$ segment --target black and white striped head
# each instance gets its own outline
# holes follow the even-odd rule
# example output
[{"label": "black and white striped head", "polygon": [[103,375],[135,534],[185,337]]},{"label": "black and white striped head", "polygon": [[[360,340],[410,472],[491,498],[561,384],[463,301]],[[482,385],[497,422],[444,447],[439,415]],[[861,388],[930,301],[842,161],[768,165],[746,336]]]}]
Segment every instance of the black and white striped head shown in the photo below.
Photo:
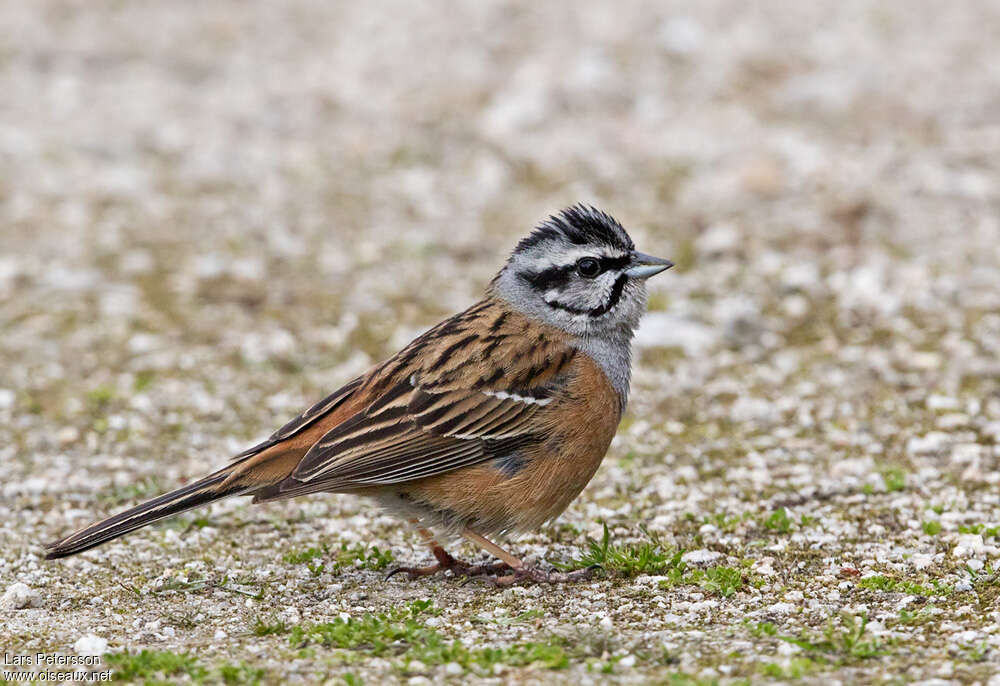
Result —
[{"label": "black and white striped head", "polygon": [[646,307],[646,278],[671,267],[672,262],[637,252],[631,239],[619,222],[607,214],[587,206],[577,205],[566,209],[543,222],[528,236],[520,241],[493,284],[494,292],[523,312],[576,335],[587,336],[634,329]]}]

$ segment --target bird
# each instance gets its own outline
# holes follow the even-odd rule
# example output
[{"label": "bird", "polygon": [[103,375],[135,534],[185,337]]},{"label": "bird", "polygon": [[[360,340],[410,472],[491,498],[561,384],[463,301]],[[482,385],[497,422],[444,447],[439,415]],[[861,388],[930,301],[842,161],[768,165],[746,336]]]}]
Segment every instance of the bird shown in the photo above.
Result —
[{"label": "bird", "polygon": [[[315,493],[343,493],[364,496],[413,525],[434,556],[433,565],[396,567],[389,575],[404,572],[412,579],[447,571],[467,577],[484,576],[501,586],[524,582],[566,582],[589,577],[592,570],[542,571],[493,541],[536,530],[560,515],[592,479],[610,446],[628,401],[631,372],[631,341],[647,303],[647,279],[673,266],[671,261],[639,252],[620,222],[592,205],[576,204],[551,215],[520,240],[479,301],[423,333],[390,358],[361,374],[207,476],[88,526],[46,546],[46,559],[56,559],[80,553],[161,519],[225,497],[251,495],[255,504]],[[439,539],[449,544],[464,538],[495,558],[492,563],[471,564],[449,554]]]}]

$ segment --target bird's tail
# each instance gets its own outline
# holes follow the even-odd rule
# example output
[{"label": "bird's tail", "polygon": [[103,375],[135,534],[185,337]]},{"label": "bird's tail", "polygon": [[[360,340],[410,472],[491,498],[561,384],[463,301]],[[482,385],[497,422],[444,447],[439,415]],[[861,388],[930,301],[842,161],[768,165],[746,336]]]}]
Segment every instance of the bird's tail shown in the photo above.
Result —
[{"label": "bird's tail", "polygon": [[55,559],[77,554],[164,518],[227,496],[236,495],[253,490],[244,484],[227,482],[232,473],[231,468],[225,468],[200,480],[150,500],[130,509],[90,525],[62,539],[46,545],[46,559]]}]

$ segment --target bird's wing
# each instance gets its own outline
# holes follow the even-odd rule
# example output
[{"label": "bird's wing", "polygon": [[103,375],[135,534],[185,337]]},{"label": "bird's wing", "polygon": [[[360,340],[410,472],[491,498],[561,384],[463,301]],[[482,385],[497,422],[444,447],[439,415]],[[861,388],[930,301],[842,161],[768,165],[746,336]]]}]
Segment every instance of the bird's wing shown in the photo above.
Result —
[{"label": "bird's wing", "polygon": [[[507,373],[502,366],[487,379],[474,374],[475,383],[461,384],[455,374],[444,372],[422,378],[419,372],[398,381],[367,407],[331,429],[308,450],[288,479],[260,494],[258,499],[282,498],[310,492],[352,489],[411,481],[494,459],[544,437],[550,430],[545,411],[566,386],[576,349],[547,344],[537,374],[526,374],[522,365],[517,373]],[[537,344],[531,353],[538,354]]]},{"label": "bird's wing", "polygon": [[532,421],[552,398],[544,389],[537,389],[534,395],[526,396],[500,391],[446,391],[438,393],[418,386],[392,390],[400,396],[395,402],[381,405],[376,411],[356,415],[329,432],[309,450],[293,473],[295,480],[307,482],[320,481],[345,485],[384,485],[422,478],[479,462],[493,456],[499,444],[509,444],[528,439],[533,432]]}]

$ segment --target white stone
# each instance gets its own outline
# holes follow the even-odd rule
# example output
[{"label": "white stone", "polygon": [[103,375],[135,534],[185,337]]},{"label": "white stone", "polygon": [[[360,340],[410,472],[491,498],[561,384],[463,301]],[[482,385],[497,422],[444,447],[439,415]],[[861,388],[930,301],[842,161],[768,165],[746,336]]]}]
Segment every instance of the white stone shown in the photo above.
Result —
[{"label": "white stone", "polygon": [[74,442],[79,439],[79,430],[73,426],[64,426],[56,434],[56,438],[59,445],[64,447]]},{"label": "white stone", "polygon": [[942,365],[942,356],[935,352],[927,351],[913,352],[908,359],[910,366],[916,369],[927,370],[937,369]]},{"label": "white stone", "polygon": [[94,634],[86,634],[77,640],[74,644],[73,649],[76,654],[90,656],[101,656],[107,652],[108,645],[108,641]]},{"label": "white stone", "polygon": [[128,344],[129,350],[134,354],[146,354],[162,346],[161,338],[153,334],[145,333],[136,333],[129,339]]},{"label": "white stone", "polygon": [[928,397],[926,401],[927,408],[931,410],[956,410],[960,408],[960,404],[957,398],[936,394]]},{"label": "white stone", "polygon": [[13,610],[24,609],[32,607],[40,607],[42,603],[39,593],[20,581],[9,586],[6,591],[0,599],[0,610]]},{"label": "white stone", "polygon": [[722,557],[722,553],[705,549],[698,549],[700,550],[689,551],[682,556],[682,561],[683,561],[689,564],[705,564],[710,563]]},{"label": "white stone", "polygon": [[968,415],[961,413],[949,413],[938,416],[936,426],[943,431],[951,431],[968,425],[970,420]]},{"label": "white stone", "polygon": [[985,451],[985,447],[978,444],[970,443],[963,443],[954,446],[951,452],[950,458],[952,463],[963,464],[974,463],[980,459]]},{"label": "white stone", "polygon": [[985,551],[984,541],[982,535],[978,534],[960,534],[958,537],[958,542],[956,547],[961,547],[969,551],[969,554],[973,555],[981,553]]},{"label": "white stone", "polygon": [[881,622],[877,621],[870,621],[866,626],[866,630],[874,635],[881,635],[887,633],[888,631],[887,627]]},{"label": "white stone", "polygon": [[773,567],[773,558],[769,557],[765,557],[755,562],[752,568],[753,571],[758,574],[765,577],[775,576],[777,573]]},{"label": "white stone", "polygon": [[777,644],[777,653],[787,656],[800,652],[802,650],[799,646],[783,641]]},{"label": "white stone", "polygon": [[972,644],[981,639],[979,632],[970,629],[970,630],[963,631],[954,636],[955,641],[961,644]]},{"label": "white stone", "polygon": [[942,432],[930,432],[921,437],[913,437],[908,440],[906,449],[909,454],[916,455],[934,453],[940,451],[946,447],[949,441],[949,435]]},{"label": "white stone", "polygon": [[796,605],[790,603],[785,602],[781,603],[776,603],[766,608],[768,612],[771,612],[777,614],[790,614],[796,610]]},{"label": "white stone", "polygon": [[15,399],[15,392],[9,389],[0,389],[0,409],[6,409],[13,406]]},{"label": "white stone", "polygon": [[783,288],[794,290],[810,291],[814,289],[821,279],[819,270],[816,265],[811,262],[801,262],[787,266],[781,274]]},{"label": "white stone", "polygon": [[805,296],[794,294],[783,299],[782,304],[784,311],[790,316],[796,318],[804,316],[808,311],[810,306],[810,302]]}]

